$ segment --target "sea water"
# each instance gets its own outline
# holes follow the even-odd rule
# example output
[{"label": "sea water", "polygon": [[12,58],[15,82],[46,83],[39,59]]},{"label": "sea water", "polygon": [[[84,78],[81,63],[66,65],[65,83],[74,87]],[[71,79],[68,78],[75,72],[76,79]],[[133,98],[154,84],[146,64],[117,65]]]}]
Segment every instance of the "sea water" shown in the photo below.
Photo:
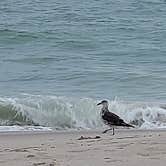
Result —
[{"label": "sea water", "polygon": [[42,1],[44,0],[6,0],[0,2],[0,126],[6,126],[5,130],[9,130],[8,126],[12,126],[14,130],[21,127],[32,130],[31,126],[35,126],[37,130],[44,127],[59,129],[100,128],[102,124],[99,113],[101,109],[96,107],[97,102],[103,99],[107,99],[110,104],[109,109],[120,116],[127,122],[134,124],[139,128],[162,128],[166,126],[166,111],[165,106],[166,88],[166,0],[106,0],[88,0],[84,1],[78,0],[68,0],[64,1],[52,0]]}]

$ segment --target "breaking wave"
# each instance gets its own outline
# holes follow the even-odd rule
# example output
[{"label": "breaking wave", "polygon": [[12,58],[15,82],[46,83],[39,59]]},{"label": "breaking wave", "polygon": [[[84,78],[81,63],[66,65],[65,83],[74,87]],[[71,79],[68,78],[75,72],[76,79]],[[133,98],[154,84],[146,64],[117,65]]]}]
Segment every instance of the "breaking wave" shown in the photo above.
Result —
[{"label": "breaking wave", "polygon": [[[35,126],[39,130],[41,126],[50,128],[55,129],[85,129],[100,128],[103,124],[100,118],[100,108],[96,106],[98,100],[87,98],[74,99],[72,98],[52,96],[29,95],[25,95],[16,98],[2,97],[0,99],[0,125],[3,126]],[[130,102],[126,102],[115,99],[116,100],[109,101],[110,105],[109,106],[109,110],[117,114],[127,122],[132,124],[139,128],[145,129],[154,128],[166,128],[166,109],[165,105],[161,104],[152,103]]]}]

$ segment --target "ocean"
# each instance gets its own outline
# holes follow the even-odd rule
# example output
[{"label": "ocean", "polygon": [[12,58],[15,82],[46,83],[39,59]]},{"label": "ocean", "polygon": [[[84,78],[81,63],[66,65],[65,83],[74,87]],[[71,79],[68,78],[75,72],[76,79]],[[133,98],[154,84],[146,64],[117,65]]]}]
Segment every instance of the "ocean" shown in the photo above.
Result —
[{"label": "ocean", "polygon": [[103,99],[107,99],[110,104],[110,110],[118,114],[126,121],[133,124],[138,128],[166,128],[166,52],[166,0],[120,0],[116,1],[96,0],[77,1],[73,0],[60,1],[56,0],[6,0],[0,2],[0,126],[0,131],[31,130],[89,129],[100,128],[102,124],[99,113],[101,109],[96,106],[97,102]]}]

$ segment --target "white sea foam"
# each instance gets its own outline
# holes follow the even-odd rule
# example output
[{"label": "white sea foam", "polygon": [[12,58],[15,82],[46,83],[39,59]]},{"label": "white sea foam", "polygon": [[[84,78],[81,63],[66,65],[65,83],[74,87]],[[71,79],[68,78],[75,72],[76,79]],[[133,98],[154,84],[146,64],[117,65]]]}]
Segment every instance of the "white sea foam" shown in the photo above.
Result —
[{"label": "white sea foam", "polygon": [[[0,130],[15,130],[15,127],[11,128],[5,127],[4,126],[10,126],[17,125],[17,130],[26,130],[26,125],[34,126],[40,130],[40,126],[50,127],[54,129],[80,129],[78,128],[86,129],[99,128],[103,126],[102,122],[100,118],[100,107],[96,106],[98,100],[88,98],[76,99],[64,97],[51,96],[29,95],[23,95],[22,97],[16,98],[8,98],[0,97],[0,122],[3,127],[0,128]],[[126,102],[118,100],[109,101],[110,105],[109,106],[109,110],[117,114],[127,122],[133,124],[138,128],[146,129],[153,128],[166,128],[166,109],[160,104],[152,103]],[[35,127],[30,128],[27,130],[35,130]],[[43,128],[41,127],[41,131]],[[49,129],[51,128],[44,128]]]},{"label": "white sea foam", "polygon": [[49,127],[35,126],[22,126],[14,125],[12,126],[0,126],[0,132],[13,131],[11,132],[16,131],[51,131],[53,130]]}]

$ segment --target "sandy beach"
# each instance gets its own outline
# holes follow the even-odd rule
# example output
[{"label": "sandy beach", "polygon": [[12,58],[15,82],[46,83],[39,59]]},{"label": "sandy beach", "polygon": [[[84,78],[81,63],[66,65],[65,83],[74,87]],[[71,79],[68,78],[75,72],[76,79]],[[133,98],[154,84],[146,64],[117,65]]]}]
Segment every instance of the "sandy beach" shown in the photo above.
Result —
[{"label": "sandy beach", "polygon": [[105,165],[122,166],[137,166],[142,165],[149,166],[165,166],[166,160],[166,144],[165,140],[166,136],[166,131],[162,130],[156,131],[158,130],[135,130],[121,129],[116,131],[116,135],[113,136],[110,131],[106,134],[101,134],[101,131],[84,131],[62,132],[44,132],[40,133],[28,132],[22,132],[0,133],[0,166],[67,166],[101,166]]}]

